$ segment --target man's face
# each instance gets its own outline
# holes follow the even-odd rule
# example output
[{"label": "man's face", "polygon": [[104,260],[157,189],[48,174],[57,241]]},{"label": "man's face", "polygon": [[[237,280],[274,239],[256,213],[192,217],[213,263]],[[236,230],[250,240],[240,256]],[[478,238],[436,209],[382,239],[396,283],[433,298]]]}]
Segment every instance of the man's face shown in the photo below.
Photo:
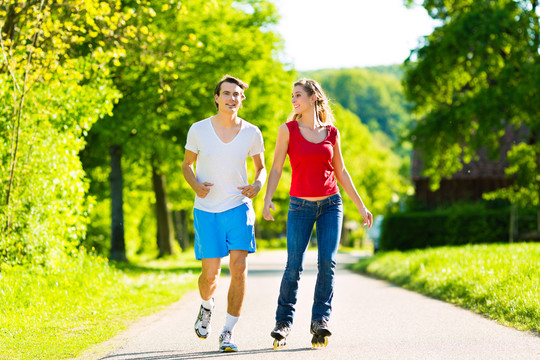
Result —
[{"label": "man's face", "polygon": [[237,112],[240,107],[242,103],[243,97],[243,89],[239,86],[233,83],[228,82],[224,82],[221,86],[221,90],[219,96],[215,94],[215,101],[217,102],[218,106],[220,112],[225,112],[232,113]]}]

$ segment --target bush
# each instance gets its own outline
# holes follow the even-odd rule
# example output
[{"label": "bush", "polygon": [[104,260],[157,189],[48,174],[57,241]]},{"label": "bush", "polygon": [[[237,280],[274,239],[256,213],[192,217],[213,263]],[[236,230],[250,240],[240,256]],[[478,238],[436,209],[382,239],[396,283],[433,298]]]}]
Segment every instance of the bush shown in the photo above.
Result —
[{"label": "bush", "polygon": [[85,196],[88,186],[78,154],[84,147],[84,136],[97,120],[112,111],[114,102],[121,96],[113,85],[107,66],[115,55],[100,46],[88,46],[97,39],[97,30],[107,33],[118,26],[117,6],[111,7],[97,0],[60,3],[45,2],[40,6],[32,2],[17,7],[12,0],[0,6],[0,16],[3,20],[1,55],[3,60],[0,72],[0,263],[11,265],[54,265],[65,261],[64,257],[72,255],[86,231],[89,204]]},{"label": "bush", "polygon": [[[381,250],[405,250],[441,246],[486,243],[508,242],[510,211],[508,207],[496,209],[489,209],[482,205],[459,205],[450,208],[428,212],[411,212],[390,214],[386,216],[382,226],[380,245]],[[527,216],[532,210],[525,210],[520,218],[520,229],[530,228],[533,217]]]}]

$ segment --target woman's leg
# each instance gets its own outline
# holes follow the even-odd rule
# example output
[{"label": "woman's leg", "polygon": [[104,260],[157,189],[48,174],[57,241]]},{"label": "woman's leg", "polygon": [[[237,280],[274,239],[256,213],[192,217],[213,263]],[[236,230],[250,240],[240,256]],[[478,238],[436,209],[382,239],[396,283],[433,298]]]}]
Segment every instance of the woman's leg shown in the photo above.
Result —
[{"label": "woman's leg", "polygon": [[312,207],[304,205],[305,203],[301,201],[295,201],[293,197],[290,203],[287,222],[287,252],[288,256],[287,263],[282,279],[276,314],[276,323],[285,322],[292,324],[294,315],[294,309],[297,299],[298,284],[303,268],[303,263],[304,255],[309,243],[315,220],[316,213]]},{"label": "woman's leg", "polygon": [[316,321],[323,320],[328,321],[331,313],[331,303],[333,298],[334,280],[337,251],[341,234],[343,215],[343,207],[340,195],[329,197],[329,202],[319,207],[319,213],[316,222],[318,249],[318,272],[316,285],[314,295],[314,302],[312,310],[312,321]]}]

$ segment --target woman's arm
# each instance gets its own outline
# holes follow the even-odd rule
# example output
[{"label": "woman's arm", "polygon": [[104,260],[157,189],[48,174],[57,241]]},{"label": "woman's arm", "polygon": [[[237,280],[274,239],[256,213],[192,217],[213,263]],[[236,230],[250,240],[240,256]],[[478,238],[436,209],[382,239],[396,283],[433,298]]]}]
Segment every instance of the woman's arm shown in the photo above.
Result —
[{"label": "woman's arm", "polygon": [[358,209],[363,218],[364,222],[363,225],[369,228],[372,226],[373,220],[373,216],[369,210],[367,209],[358,193],[352,180],[345,166],[340,145],[340,136],[338,131],[336,138],[336,143],[334,146],[334,153],[332,161],[336,178]]},{"label": "woman's arm", "polygon": [[288,149],[289,137],[289,131],[287,125],[283,124],[279,129],[276,141],[273,164],[269,176],[264,201],[263,216],[265,220],[274,221],[274,219],[270,212],[270,208],[275,211],[275,207],[272,201],[272,198],[277,188],[282,172]]}]

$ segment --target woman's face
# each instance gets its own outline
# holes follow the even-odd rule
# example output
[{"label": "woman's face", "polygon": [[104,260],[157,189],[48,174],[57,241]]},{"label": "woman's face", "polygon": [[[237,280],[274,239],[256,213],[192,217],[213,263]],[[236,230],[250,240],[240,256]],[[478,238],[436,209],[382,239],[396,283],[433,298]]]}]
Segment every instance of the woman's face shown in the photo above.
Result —
[{"label": "woman's face", "polygon": [[293,90],[291,102],[293,106],[294,111],[296,114],[300,114],[314,107],[313,106],[312,102],[315,95],[309,96],[301,85],[296,85]]}]

